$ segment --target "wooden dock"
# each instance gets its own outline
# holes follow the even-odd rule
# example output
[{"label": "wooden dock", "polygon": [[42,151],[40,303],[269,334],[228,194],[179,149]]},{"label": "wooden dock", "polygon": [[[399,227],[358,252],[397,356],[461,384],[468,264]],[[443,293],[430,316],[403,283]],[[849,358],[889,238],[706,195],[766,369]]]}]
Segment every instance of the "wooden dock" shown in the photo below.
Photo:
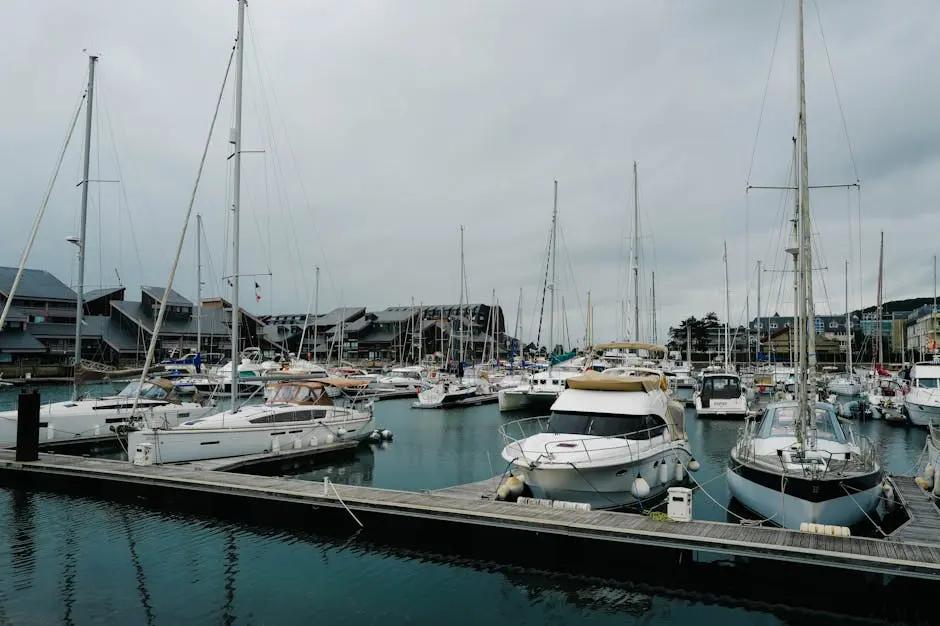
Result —
[{"label": "wooden dock", "polygon": [[[700,551],[758,561],[774,561],[818,567],[837,568],[940,581],[940,541],[933,539],[887,541],[860,537],[833,537],[779,529],[706,521],[682,523],[657,520],[643,515],[601,511],[568,510],[500,502],[484,496],[486,487],[481,483],[429,493],[390,490],[169,466],[135,466],[126,462],[48,454],[32,462],[16,462],[13,451],[1,450],[0,455],[0,483],[26,489],[53,489],[74,493],[81,491],[165,502],[188,496],[208,508],[218,501],[233,502],[239,509],[293,506],[306,515],[324,516],[331,511],[346,523],[353,523],[345,509],[352,512],[367,527],[380,529],[398,522],[415,534],[415,524],[459,526],[450,532],[463,537],[475,529],[515,539],[553,537],[559,546],[568,541],[587,541],[595,547]],[[271,514],[267,523],[280,524],[283,518]]]},{"label": "wooden dock", "polygon": [[910,519],[896,530],[891,536],[891,540],[914,543],[940,544],[940,511],[934,501],[932,495],[924,491],[915,481],[913,477],[901,476],[892,476],[891,480],[895,487],[895,491],[908,512]]}]

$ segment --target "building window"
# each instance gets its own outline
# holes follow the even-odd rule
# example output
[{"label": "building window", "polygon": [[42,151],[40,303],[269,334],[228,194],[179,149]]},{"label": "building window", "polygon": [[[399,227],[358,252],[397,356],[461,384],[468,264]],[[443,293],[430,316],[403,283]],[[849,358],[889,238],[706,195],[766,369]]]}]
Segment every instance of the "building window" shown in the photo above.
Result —
[{"label": "building window", "polygon": [[830,328],[833,329],[837,329],[839,326],[838,322],[834,321],[831,321],[829,325]]},{"label": "building window", "polygon": [[770,322],[769,327],[771,330],[775,330],[778,327],[776,322]]},{"label": "building window", "polygon": [[816,331],[817,333],[821,333],[824,329],[824,323],[822,319],[817,318],[815,321],[815,325]]}]

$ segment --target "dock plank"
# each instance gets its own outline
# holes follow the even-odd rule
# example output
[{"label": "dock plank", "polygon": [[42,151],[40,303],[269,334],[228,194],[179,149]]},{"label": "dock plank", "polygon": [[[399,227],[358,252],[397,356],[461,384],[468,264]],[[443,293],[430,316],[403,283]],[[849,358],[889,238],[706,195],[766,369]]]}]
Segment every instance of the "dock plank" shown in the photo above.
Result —
[{"label": "dock plank", "polygon": [[[348,506],[350,510],[381,516],[393,516],[578,537],[595,541],[639,545],[669,549],[698,550],[720,554],[920,577],[940,580],[940,542],[924,545],[896,539],[890,545],[879,540],[858,537],[840,538],[720,522],[697,521],[682,523],[652,519],[648,516],[605,511],[588,511],[499,502],[492,499],[467,496],[467,491],[442,490],[429,493],[389,490],[352,485],[331,484],[325,493],[324,483],[202,470],[189,467],[137,466],[124,462],[59,455],[41,455],[37,462],[17,463],[12,452],[0,450],[0,473],[19,476],[48,477],[62,476],[90,481],[109,481],[132,489],[135,484],[159,487],[209,495],[216,494],[241,497],[249,501],[270,500],[336,508]],[[937,508],[921,494],[918,510],[924,515]],[[917,500],[915,491],[902,497]]]}]

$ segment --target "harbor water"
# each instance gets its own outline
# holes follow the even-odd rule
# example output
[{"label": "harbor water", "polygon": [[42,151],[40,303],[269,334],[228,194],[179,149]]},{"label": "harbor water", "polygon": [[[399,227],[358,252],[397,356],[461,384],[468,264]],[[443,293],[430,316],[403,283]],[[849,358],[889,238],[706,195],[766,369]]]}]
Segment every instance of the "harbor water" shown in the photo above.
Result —
[{"label": "harbor water", "polygon": [[[567,575],[376,543],[350,525],[349,529],[298,528],[287,520],[244,520],[225,515],[194,514],[76,496],[0,489],[0,624],[482,624],[763,624],[806,623],[819,617],[818,609],[804,611],[801,598],[776,603],[755,601],[749,589],[755,582],[729,576],[734,583],[716,588],[718,578],[739,566],[734,563],[712,564],[713,580],[687,581],[675,585],[645,584],[642,562],[623,564],[624,576],[615,579]],[[376,425],[394,432],[394,441],[361,448],[345,460],[297,469],[295,477],[405,490],[433,489],[485,479],[505,469],[497,426],[513,418],[500,415],[495,404],[448,411],[410,409],[410,399],[376,403]],[[699,420],[689,409],[687,424],[695,455],[702,466],[696,478],[712,498],[697,490],[694,502],[695,518],[726,521],[729,496],[722,474],[741,422]],[[859,429],[875,442],[890,473],[909,473],[924,445],[925,432],[877,421],[862,422]],[[859,589],[857,594],[837,595],[825,611],[841,623],[858,618],[897,622],[897,616],[869,615],[866,607],[886,604]],[[43,402],[65,398],[67,389],[43,387]],[[0,409],[15,405],[16,391],[0,391]],[[842,573],[837,570],[822,572],[812,588]]]}]

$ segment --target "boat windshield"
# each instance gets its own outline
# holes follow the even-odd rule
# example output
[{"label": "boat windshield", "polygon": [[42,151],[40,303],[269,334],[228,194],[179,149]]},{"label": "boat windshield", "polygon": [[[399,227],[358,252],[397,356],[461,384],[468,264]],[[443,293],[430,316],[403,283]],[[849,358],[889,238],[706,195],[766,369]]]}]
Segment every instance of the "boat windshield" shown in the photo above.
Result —
[{"label": "boat windshield", "polygon": [[410,370],[392,370],[391,377],[396,378],[405,378],[409,379],[420,380],[421,377],[419,372]]},{"label": "boat windshield", "polygon": [[310,402],[315,401],[318,396],[314,389],[304,385],[300,385],[282,384],[276,388],[273,396],[267,403],[295,403]]},{"label": "boat windshield", "polygon": [[718,399],[729,399],[738,398],[741,394],[740,382],[738,378],[733,376],[709,376],[704,378],[702,385],[702,395],[708,397]]},{"label": "boat windshield", "polygon": [[167,391],[160,387],[150,382],[146,382],[141,386],[139,382],[132,382],[127,385],[118,395],[122,397],[132,397],[136,396],[139,388],[141,398],[160,400],[167,398]]},{"label": "boat windshield", "polygon": [[606,437],[624,437],[628,439],[646,439],[661,435],[667,427],[663,419],[654,415],[632,415],[597,413],[582,413],[555,411],[551,414],[546,431],[558,434],[569,434],[588,435]]},{"label": "boat windshield", "polygon": [[917,378],[917,385],[922,388],[940,388],[940,379],[936,378]]},{"label": "boat windshield", "polygon": [[[798,407],[794,405],[769,408],[760,425],[758,436],[764,438],[779,436],[796,436],[796,424]],[[838,419],[833,412],[825,408],[816,406],[815,411],[815,427],[817,431],[817,438],[827,440],[845,443],[846,438]]]}]

